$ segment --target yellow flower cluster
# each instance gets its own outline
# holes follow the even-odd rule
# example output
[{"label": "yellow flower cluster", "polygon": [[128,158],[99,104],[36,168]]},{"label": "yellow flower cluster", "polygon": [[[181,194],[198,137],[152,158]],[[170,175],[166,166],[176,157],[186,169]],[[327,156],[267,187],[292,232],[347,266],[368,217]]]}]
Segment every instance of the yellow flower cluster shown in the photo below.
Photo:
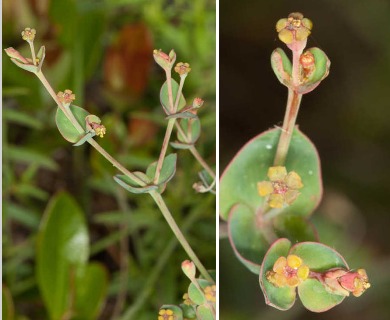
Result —
[{"label": "yellow flower cluster", "polygon": [[210,286],[207,286],[204,290],[205,296],[207,300],[207,301],[212,302],[216,302],[216,286],[214,285]]},{"label": "yellow flower cluster", "polygon": [[308,278],[310,270],[307,265],[304,264],[301,258],[295,255],[288,255],[287,258],[282,256],[278,258],[274,264],[272,271],[267,271],[266,276],[267,280],[277,287],[283,287],[287,286],[292,287],[297,287],[301,283]]},{"label": "yellow flower cluster", "polygon": [[311,32],[313,25],[310,19],[304,18],[302,14],[298,12],[292,13],[287,18],[281,19],[277,22],[276,27],[278,34],[280,40],[286,44],[290,44],[294,41],[301,41],[307,39]]},{"label": "yellow flower cluster", "polygon": [[168,309],[160,309],[159,311],[158,320],[174,320],[174,314],[172,310]]},{"label": "yellow flower cluster", "polygon": [[179,75],[181,75],[188,74],[191,70],[190,65],[187,63],[178,62],[174,69]]},{"label": "yellow flower cluster", "polygon": [[257,186],[259,195],[265,197],[263,196],[268,196],[268,203],[270,207],[275,208],[282,208],[285,204],[289,205],[293,203],[301,192],[297,191],[303,187],[303,185],[300,176],[296,172],[292,171],[287,174],[286,168],[282,166],[276,166],[274,167],[270,167],[268,171],[268,177],[271,181],[265,181],[259,182]]}]

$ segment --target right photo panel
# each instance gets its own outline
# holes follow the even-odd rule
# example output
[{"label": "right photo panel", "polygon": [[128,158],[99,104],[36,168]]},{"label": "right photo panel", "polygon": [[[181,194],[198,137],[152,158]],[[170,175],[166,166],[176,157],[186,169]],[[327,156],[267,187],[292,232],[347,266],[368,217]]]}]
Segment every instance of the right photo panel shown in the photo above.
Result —
[{"label": "right photo panel", "polygon": [[390,3],[378,0],[367,3],[352,1],[242,1],[225,0],[219,3],[219,97],[219,125],[220,181],[219,191],[220,237],[220,258],[219,315],[222,320],[273,319],[322,319],[388,319],[390,314],[390,297],[386,283],[390,282],[389,268],[390,245],[387,227],[390,221],[389,187],[390,131],[388,124],[390,113],[389,91],[390,33],[388,26]]}]

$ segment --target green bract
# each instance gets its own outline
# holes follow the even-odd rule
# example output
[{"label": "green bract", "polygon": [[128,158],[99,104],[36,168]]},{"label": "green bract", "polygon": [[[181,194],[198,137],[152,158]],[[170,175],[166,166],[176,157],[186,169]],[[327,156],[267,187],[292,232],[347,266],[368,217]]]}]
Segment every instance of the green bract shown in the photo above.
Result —
[{"label": "green bract", "polygon": [[[79,142],[84,136],[86,132],[80,133],[69,120],[60,108],[57,108],[56,118],[55,118],[57,126],[62,136],[68,141],[74,143]],[[84,109],[74,105],[70,105],[70,110],[73,114],[76,119],[83,129],[86,131],[86,127],[85,118],[90,114]]]},{"label": "green bract", "polygon": [[290,86],[291,85],[291,81],[292,65],[290,60],[286,54],[283,49],[279,48],[276,48],[271,55],[271,65],[274,72],[278,79],[282,84],[286,86]]},{"label": "green bract", "polygon": [[[167,81],[165,81],[161,88],[160,93],[160,101],[163,108],[165,112],[168,116],[171,114],[171,110],[169,101],[168,88]],[[172,93],[173,103],[175,104],[176,99],[178,90],[179,88],[179,84],[173,79],[171,79],[172,89]],[[183,95],[184,94],[180,94],[180,99],[177,110],[181,110],[186,104],[186,101]]]},{"label": "green bract", "polygon": [[[288,286],[282,287],[276,287],[267,280],[266,273],[273,269],[274,264],[279,257],[286,257],[289,255],[296,255],[302,259],[304,264],[308,266],[310,270],[320,272],[339,267],[348,269],[348,265],[340,254],[328,246],[315,242],[303,242],[291,246],[291,241],[287,239],[283,238],[278,240],[270,247],[263,260],[259,279],[260,285],[265,297],[266,304],[270,305],[281,310],[288,310],[294,304],[296,296],[296,289]],[[308,309],[314,312],[322,312],[328,310],[333,307],[342,302],[345,297],[338,295],[329,293],[321,282],[316,279],[312,279],[308,278],[297,286],[299,296],[304,306]]]}]

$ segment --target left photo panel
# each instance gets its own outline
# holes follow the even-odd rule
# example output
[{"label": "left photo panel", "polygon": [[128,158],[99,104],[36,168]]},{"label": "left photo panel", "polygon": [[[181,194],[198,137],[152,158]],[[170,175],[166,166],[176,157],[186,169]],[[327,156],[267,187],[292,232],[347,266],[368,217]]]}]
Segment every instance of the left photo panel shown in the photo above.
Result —
[{"label": "left photo panel", "polygon": [[98,1],[86,0],[18,1],[4,0],[2,4],[2,42],[3,46],[2,105],[2,319],[97,320],[142,320],[217,319],[216,248],[216,6],[215,0],[133,1],[103,0]]}]

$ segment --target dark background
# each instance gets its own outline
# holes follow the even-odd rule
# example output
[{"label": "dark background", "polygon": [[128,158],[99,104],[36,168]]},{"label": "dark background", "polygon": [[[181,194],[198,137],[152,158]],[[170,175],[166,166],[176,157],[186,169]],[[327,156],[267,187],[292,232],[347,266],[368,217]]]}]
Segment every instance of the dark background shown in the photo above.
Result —
[{"label": "dark background", "polygon": [[322,204],[313,217],[319,231],[321,241],[333,247],[343,254],[352,268],[363,267],[367,269],[372,287],[360,298],[351,297],[330,311],[318,315],[305,310],[299,301],[286,313],[266,306],[256,275],[250,273],[235,257],[226,238],[220,241],[220,307],[222,320],[245,319],[388,319],[390,312],[390,297],[388,293],[390,261],[388,225],[390,221],[389,189],[390,130],[388,124],[390,113],[390,29],[388,21],[390,17],[390,1],[336,1],[220,1],[220,169],[221,173],[235,153],[252,137],[274,126],[282,124],[288,90],[278,82],[270,66],[270,53],[279,46],[290,55],[290,51],[278,38],[275,29],[276,21],[292,12],[299,11],[313,21],[314,27],[308,41],[308,48],[316,46],[325,51],[331,61],[330,74],[317,89],[303,97],[297,123],[302,131],[307,134],[317,147],[321,158],[324,183],[324,198]]}]

